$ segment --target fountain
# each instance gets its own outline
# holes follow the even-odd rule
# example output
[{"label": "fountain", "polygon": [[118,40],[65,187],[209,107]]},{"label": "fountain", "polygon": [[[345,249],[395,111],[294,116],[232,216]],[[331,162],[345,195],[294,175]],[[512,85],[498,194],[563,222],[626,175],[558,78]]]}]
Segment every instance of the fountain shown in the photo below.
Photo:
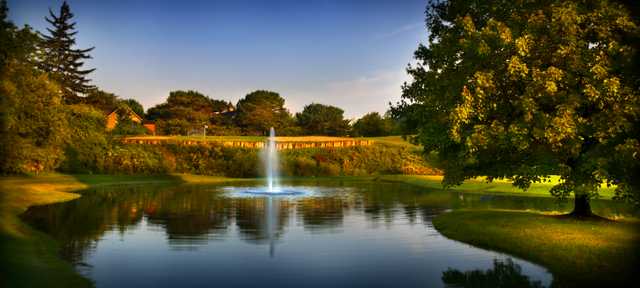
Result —
[{"label": "fountain", "polygon": [[283,195],[286,196],[306,194],[305,190],[286,188],[280,186],[278,175],[279,168],[278,165],[278,151],[276,143],[275,130],[272,126],[267,140],[266,144],[261,154],[261,158],[265,167],[266,187],[254,189],[245,189],[242,193],[251,194],[273,196]]},{"label": "fountain", "polygon": [[278,174],[277,167],[278,169],[278,153],[275,138],[275,129],[271,126],[268,141],[267,139],[266,153],[263,157],[265,163],[268,188],[268,193],[273,193],[279,191],[278,183],[276,182]]}]

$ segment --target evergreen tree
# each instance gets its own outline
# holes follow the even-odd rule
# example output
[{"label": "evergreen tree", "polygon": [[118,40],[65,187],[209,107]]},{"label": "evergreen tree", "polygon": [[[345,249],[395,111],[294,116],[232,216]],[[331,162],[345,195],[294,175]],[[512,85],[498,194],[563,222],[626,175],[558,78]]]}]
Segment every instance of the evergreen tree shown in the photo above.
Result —
[{"label": "evergreen tree", "polygon": [[42,50],[43,54],[42,70],[51,73],[53,77],[61,86],[65,102],[70,103],[78,102],[78,97],[84,95],[95,87],[88,84],[91,80],[86,77],[96,69],[82,69],[85,59],[90,59],[88,52],[92,51],[95,47],[84,49],[74,49],[76,43],[75,36],[77,33],[74,28],[76,23],[71,21],[74,15],[71,12],[69,6],[66,1],[62,4],[58,17],[49,9],[51,18],[45,16],[45,20],[50,23],[53,27],[47,29],[50,35],[42,35],[44,39]]}]

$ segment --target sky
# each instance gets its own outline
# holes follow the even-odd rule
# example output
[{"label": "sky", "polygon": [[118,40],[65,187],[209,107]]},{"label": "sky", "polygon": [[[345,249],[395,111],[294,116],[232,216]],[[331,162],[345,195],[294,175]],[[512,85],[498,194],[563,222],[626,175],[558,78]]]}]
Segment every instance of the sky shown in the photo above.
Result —
[{"label": "sky", "polygon": [[[276,91],[286,99],[285,106],[293,113],[301,111],[306,104],[319,103],[342,107],[347,118],[356,118],[373,111],[384,113],[392,102],[400,100],[402,82],[411,80],[405,72],[419,43],[425,43],[428,38],[424,23],[425,0],[308,0],[163,1],[68,0],[78,29],[77,42],[79,48],[95,47],[85,67],[97,69],[90,77],[99,88],[125,98],[137,99],[146,109],[165,101],[171,90],[196,90],[212,98],[236,102],[250,92],[258,89]],[[27,24],[42,32],[49,26],[44,19],[50,7],[57,14],[62,1],[30,0],[9,0],[9,18],[19,26]]]}]

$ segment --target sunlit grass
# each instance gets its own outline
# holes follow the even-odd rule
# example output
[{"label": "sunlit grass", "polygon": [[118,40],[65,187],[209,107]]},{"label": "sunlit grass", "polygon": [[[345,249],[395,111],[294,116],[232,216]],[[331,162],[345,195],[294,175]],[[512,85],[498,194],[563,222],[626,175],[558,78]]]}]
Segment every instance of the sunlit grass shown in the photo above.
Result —
[{"label": "sunlit grass", "polygon": [[[480,177],[473,179],[467,180],[461,185],[448,188],[455,191],[462,191],[472,193],[506,195],[531,196],[540,197],[553,197],[548,191],[561,180],[558,176],[552,176],[549,182],[541,183],[533,183],[531,187],[526,191],[512,185],[510,181],[506,180],[498,180],[488,183],[484,177]],[[384,175],[377,178],[381,181],[400,182],[430,188],[439,189],[443,188],[442,183],[442,176],[434,175]],[[598,192],[600,198],[605,199],[611,199],[614,195],[615,187],[606,187],[604,184]]]},{"label": "sunlit grass", "polygon": [[476,210],[461,210],[442,214],[432,220],[435,226],[444,236],[480,247],[508,253],[540,264],[546,267],[558,277],[559,284],[571,286],[591,286],[603,283],[615,286],[632,279],[634,270],[640,262],[638,245],[640,238],[640,224],[636,221],[592,221],[569,219],[553,215],[518,211]]}]

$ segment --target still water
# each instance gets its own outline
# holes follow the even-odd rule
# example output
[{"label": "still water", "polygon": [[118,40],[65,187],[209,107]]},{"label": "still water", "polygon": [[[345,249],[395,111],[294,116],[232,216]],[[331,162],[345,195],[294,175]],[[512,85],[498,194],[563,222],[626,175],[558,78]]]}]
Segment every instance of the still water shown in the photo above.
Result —
[{"label": "still water", "polygon": [[[465,275],[500,271],[530,286],[548,286],[554,278],[545,268],[507,255],[477,248],[445,238],[432,227],[431,218],[452,208],[473,207],[550,210],[567,210],[569,205],[549,198],[483,196],[425,189],[398,183],[321,181],[299,182],[287,183],[313,192],[306,196],[270,197],[241,195],[228,186],[251,186],[258,183],[243,182],[208,186],[185,185],[169,186],[140,185],[136,186],[114,186],[84,191],[79,199],[64,203],[30,208],[23,216],[26,221],[51,235],[62,244],[62,258],[71,262],[81,274],[94,281],[97,287],[438,287],[460,284]],[[610,213],[618,213],[615,206],[594,204],[594,209],[603,209]]]}]

